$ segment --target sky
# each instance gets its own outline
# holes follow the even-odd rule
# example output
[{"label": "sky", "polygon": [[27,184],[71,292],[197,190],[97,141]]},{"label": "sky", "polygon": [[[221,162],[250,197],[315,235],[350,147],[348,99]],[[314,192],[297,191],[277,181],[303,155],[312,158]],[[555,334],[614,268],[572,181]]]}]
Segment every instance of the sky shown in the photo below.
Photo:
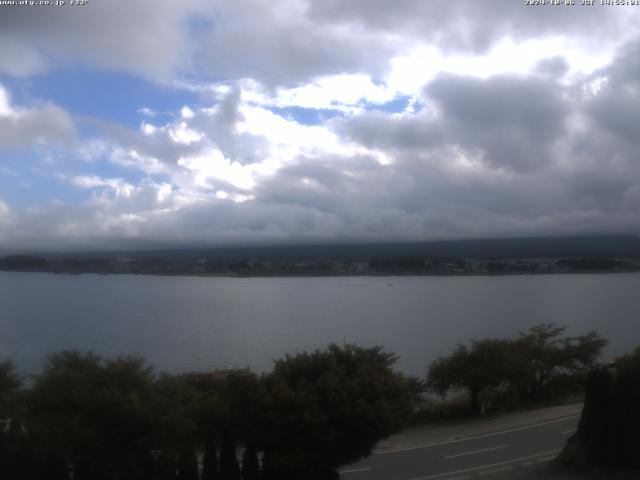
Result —
[{"label": "sky", "polygon": [[0,2],[0,249],[84,249],[373,242],[623,233],[640,234],[640,5],[563,5],[530,5],[515,0],[182,0],[90,0],[82,5],[23,5]]}]

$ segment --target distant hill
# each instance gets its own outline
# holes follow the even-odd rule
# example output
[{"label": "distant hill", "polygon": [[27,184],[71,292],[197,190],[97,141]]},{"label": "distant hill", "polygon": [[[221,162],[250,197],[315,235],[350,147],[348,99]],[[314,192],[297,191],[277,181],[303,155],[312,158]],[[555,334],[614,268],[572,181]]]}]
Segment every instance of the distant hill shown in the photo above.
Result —
[{"label": "distant hill", "polygon": [[609,235],[598,236],[551,237],[441,241],[401,243],[378,243],[270,246],[233,246],[210,248],[190,248],[139,250],[123,250],[71,252],[19,252],[54,258],[109,258],[124,257],[141,259],[148,258],[161,258],[167,260],[191,260],[200,258],[246,260],[254,259],[279,261],[312,260],[368,260],[372,258],[411,257],[460,257],[495,258],[570,257],[574,256],[587,257],[613,257],[617,256],[640,257],[640,235]]}]

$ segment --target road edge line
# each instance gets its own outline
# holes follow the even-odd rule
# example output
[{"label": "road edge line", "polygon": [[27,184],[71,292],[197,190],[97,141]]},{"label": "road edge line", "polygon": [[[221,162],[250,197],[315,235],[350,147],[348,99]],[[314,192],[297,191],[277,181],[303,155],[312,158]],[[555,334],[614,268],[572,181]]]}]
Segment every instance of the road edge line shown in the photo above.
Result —
[{"label": "road edge line", "polygon": [[416,477],[409,480],[428,480],[456,474],[465,473],[503,465],[506,465],[546,455],[548,455],[560,452],[562,449],[553,450],[518,458],[496,463],[455,471],[443,473],[420,477]]}]

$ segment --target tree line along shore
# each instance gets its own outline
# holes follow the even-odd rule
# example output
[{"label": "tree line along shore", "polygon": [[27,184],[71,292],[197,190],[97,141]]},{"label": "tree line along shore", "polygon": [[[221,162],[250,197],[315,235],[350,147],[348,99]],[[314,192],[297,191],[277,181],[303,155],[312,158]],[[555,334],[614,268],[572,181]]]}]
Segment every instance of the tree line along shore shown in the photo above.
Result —
[{"label": "tree line along shore", "polygon": [[0,470],[3,478],[37,480],[248,480],[339,479],[338,468],[369,455],[377,443],[410,423],[439,420],[452,414],[445,409],[452,398],[464,399],[455,415],[473,415],[551,402],[586,391],[585,410],[578,430],[563,455],[573,465],[593,464],[640,467],[637,434],[640,429],[640,348],[607,366],[598,363],[606,340],[593,331],[571,338],[563,326],[542,323],[512,338],[481,339],[457,346],[451,353],[432,362],[424,378],[409,377],[394,370],[395,355],[378,346],[366,349],[355,345],[330,345],[326,349],[289,355],[275,361],[272,370],[259,375],[247,369],[221,370],[170,375],[156,372],[139,356],[104,358],[89,352],[63,351],[48,356],[39,374],[29,379],[21,378],[11,360],[0,362]]},{"label": "tree line along shore", "polygon": [[485,275],[630,272],[640,271],[640,258],[625,256],[514,257],[399,256],[344,259],[282,259],[240,258],[215,258],[135,257],[120,256],[112,257],[51,258],[29,255],[12,255],[0,258],[0,270],[18,272],[41,272],[61,274],[137,274],[160,275],[241,276],[346,276],[371,275]]}]

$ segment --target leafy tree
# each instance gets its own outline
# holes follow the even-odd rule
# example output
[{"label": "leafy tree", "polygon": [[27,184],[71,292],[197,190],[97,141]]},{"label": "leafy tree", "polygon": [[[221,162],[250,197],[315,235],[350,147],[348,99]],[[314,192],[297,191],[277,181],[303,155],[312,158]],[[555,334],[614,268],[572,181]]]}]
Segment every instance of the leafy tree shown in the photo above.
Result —
[{"label": "leafy tree", "polygon": [[11,418],[0,424],[0,476],[15,479],[27,478],[27,472],[29,468],[29,452],[26,443],[26,438],[23,432],[22,424],[17,418]]},{"label": "leafy tree", "polygon": [[45,478],[53,480],[68,480],[68,473],[66,465],[62,459],[35,451],[25,428],[25,403],[22,398],[25,393],[21,389],[22,380],[17,373],[14,365],[9,359],[0,363],[0,476],[13,479],[34,479]]},{"label": "leafy tree", "polygon": [[247,370],[233,370],[225,372],[222,378],[216,383],[218,404],[208,413],[213,414],[215,427],[221,434],[224,448],[224,442],[231,440],[255,444],[257,440],[262,434],[262,422],[266,399],[266,395],[264,387],[257,375]]},{"label": "leafy tree", "polygon": [[470,348],[460,344],[450,356],[439,358],[431,364],[428,375],[428,384],[431,388],[444,395],[452,389],[464,389],[470,392],[470,411],[474,414],[480,413],[480,394],[483,390],[491,387],[495,388],[503,385],[510,376],[510,344],[507,340],[493,339],[488,339],[479,341],[473,341]]},{"label": "leafy tree", "polygon": [[153,449],[160,451],[172,451],[178,458],[183,450],[193,448],[199,435],[198,415],[203,401],[201,394],[193,387],[185,375],[171,375],[163,374],[152,384],[152,393],[148,407],[154,416],[154,428]]},{"label": "leafy tree", "polygon": [[521,392],[530,398],[535,398],[553,377],[563,373],[573,375],[585,375],[595,364],[601,352],[607,341],[593,331],[585,335],[577,337],[562,337],[567,327],[553,324],[540,324],[531,328],[526,332],[519,332],[520,337],[514,342],[514,355],[512,360],[518,368],[519,385]]},{"label": "leafy tree", "polygon": [[222,447],[220,453],[220,480],[240,480],[241,474],[236,454],[236,445],[231,436],[226,435],[222,442]]},{"label": "leafy tree", "polygon": [[248,444],[245,449],[243,454],[242,473],[242,480],[260,480],[260,466],[257,454],[257,451],[254,445]]},{"label": "leafy tree", "polygon": [[117,478],[121,480],[138,478],[151,450],[155,419],[148,406],[152,404],[152,386],[154,379],[151,369],[139,357],[126,357],[113,360],[105,360],[91,353],[81,353],[74,351],[65,351],[50,356],[45,364],[43,373],[36,378],[31,394],[30,430],[37,441],[40,451],[63,457],[74,466],[75,478],[96,480]]},{"label": "leafy tree", "polygon": [[178,472],[179,470],[178,480],[198,480],[199,477],[198,472],[197,458],[195,452],[192,448],[184,447],[180,449],[179,455]]},{"label": "leafy tree", "polygon": [[614,416],[612,429],[614,435],[610,440],[615,449],[613,460],[616,465],[634,467],[640,467],[640,413],[638,406],[640,405],[640,346],[631,353],[616,359],[615,365],[616,371],[614,381],[614,405],[613,412]]},{"label": "leafy tree", "polygon": [[16,480],[23,478],[30,480],[69,480],[69,470],[66,462],[63,458],[48,451],[39,450],[35,451],[31,448],[31,454],[29,458],[29,467],[21,472],[27,476],[9,476],[7,477]]},{"label": "leafy tree", "polygon": [[203,467],[201,480],[218,480],[218,461],[216,443],[213,435],[208,435],[205,444],[203,459]]},{"label": "leafy tree", "polygon": [[590,372],[587,384],[584,407],[576,435],[570,441],[565,452],[565,459],[575,458],[576,454],[591,464],[619,467],[640,467],[640,443],[638,437],[640,430],[640,413],[637,408],[640,403],[640,346],[632,353],[618,358],[610,368],[598,368]]},{"label": "leafy tree", "polygon": [[262,419],[265,406],[265,393],[263,385],[257,375],[246,369],[231,369],[207,374],[190,374],[185,376],[190,385],[199,393],[200,401],[196,414],[201,438],[205,438],[205,449],[209,448],[206,462],[213,464],[202,473],[213,477],[217,460],[214,451],[216,438],[222,442],[220,453],[220,478],[239,478],[240,470],[235,453],[235,444],[256,445],[263,436]]},{"label": "leafy tree", "polygon": [[[261,433],[261,419],[265,400],[264,390],[261,383],[255,374],[246,369],[232,369],[208,373],[187,374],[182,377],[199,396],[193,415],[198,427],[198,438],[204,439],[205,455],[203,469],[203,479],[240,479],[240,469],[236,456],[236,443],[255,444]],[[216,453],[216,440],[221,441],[221,446],[218,471],[218,459]]]},{"label": "leafy tree", "polygon": [[328,474],[335,468],[355,461],[369,454],[377,442],[400,429],[412,410],[412,393],[405,378],[391,369],[397,357],[382,351],[382,347],[362,348],[351,345],[343,346],[331,345],[324,351],[305,352],[276,361],[273,372],[264,379],[268,402],[265,412],[264,438],[262,438],[264,478],[311,478],[315,475]]},{"label": "leafy tree", "polygon": [[608,343],[594,331],[578,337],[563,337],[566,327],[552,324],[542,324],[533,327],[526,332],[520,332],[519,337],[514,340],[504,339],[488,339],[472,341],[470,346],[460,345],[448,356],[439,358],[431,364],[428,375],[428,386],[433,390],[443,395],[453,389],[462,389],[470,392],[470,411],[476,415],[480,410],[480,394],[487,390],[501,390],[510,394],[511,404],[516,396],[534,400],[555,379],[565,376],[584,384],[587,372],[595,365],[602,349]]},{"label": "leafy tree", "polygon": [[594,331],[590,331],[585,335],[563,339],[562,344],[568,359],[566,368],[573,373],[579,373],[586,374],[595,367],[603,349],[609,342]]},{"label": "leafy tree", "polygon": [[21,387],[21,380],[18,374],[16,373],[14,363],[10,360],[7,360],[0,362],[0,422],[7,420],[11,417],[11,409],[14,405],[15,400]]},{"label": "leafy tree", "polygon": [[173,450],[162,450],[157,452],[158,456],[154,463],[154,477],[160,480],[176,480],[176,472],[179,468],[179,459],[176,452]]}]

